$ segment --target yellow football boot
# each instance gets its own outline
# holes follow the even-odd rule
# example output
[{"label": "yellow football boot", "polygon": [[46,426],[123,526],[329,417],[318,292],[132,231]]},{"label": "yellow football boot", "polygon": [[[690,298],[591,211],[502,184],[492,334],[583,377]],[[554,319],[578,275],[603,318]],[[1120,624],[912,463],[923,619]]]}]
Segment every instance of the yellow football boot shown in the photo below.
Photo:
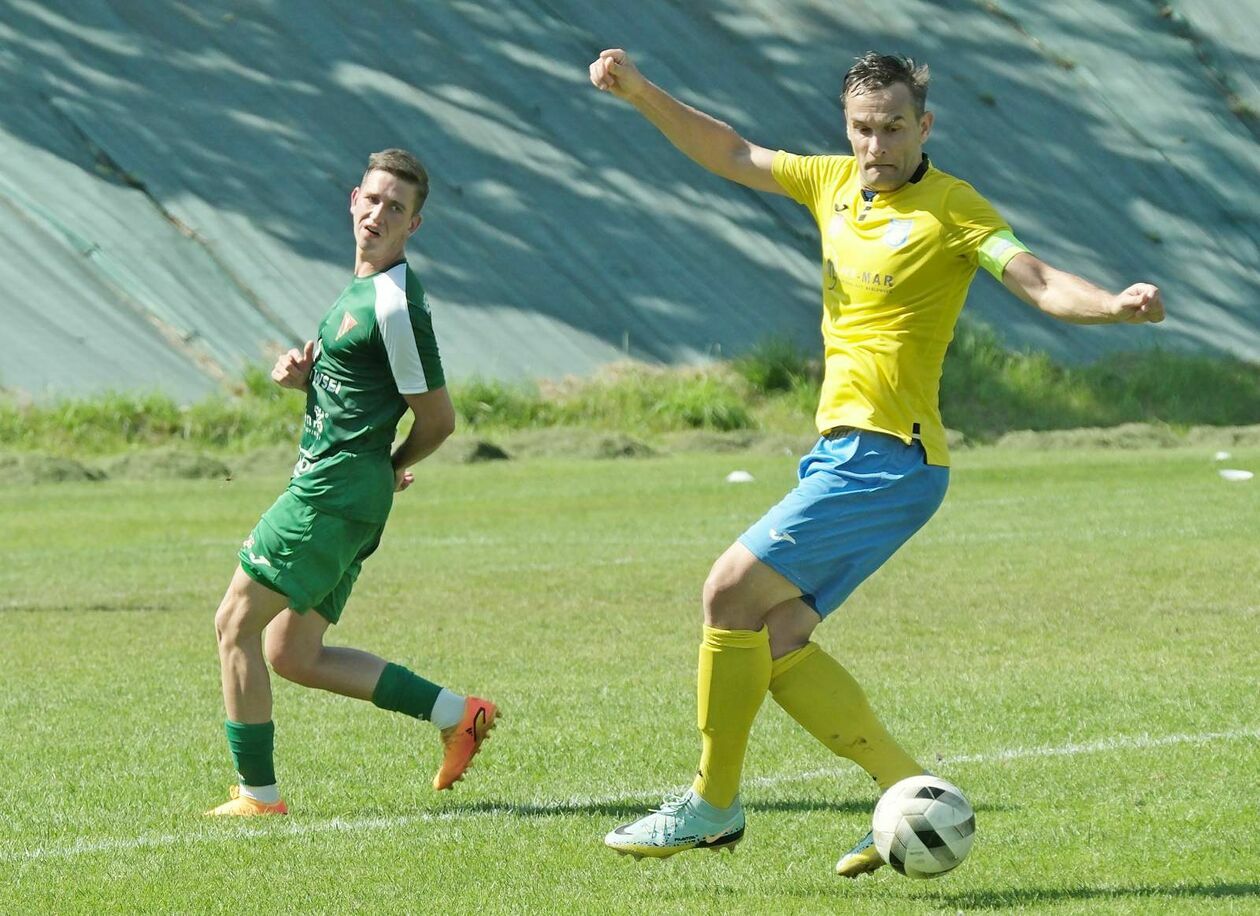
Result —
[{"label": "yellow football boot", "polygon": [[859,842],[837,862],[835,870],[838,875],[849,878],[856,878],[863,874],[873,872],[886,864],[880,855],[873,841],[873,834],[869,831],[864,838]]}]

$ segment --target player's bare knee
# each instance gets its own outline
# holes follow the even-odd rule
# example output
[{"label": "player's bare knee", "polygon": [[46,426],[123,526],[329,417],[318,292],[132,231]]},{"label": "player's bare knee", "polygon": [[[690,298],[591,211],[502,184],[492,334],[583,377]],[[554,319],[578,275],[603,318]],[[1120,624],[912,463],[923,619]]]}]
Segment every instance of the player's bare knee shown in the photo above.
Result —
[{"label": "player's bare knee", "polygon": [[720,621],[725,615],[726,593],[728,588],[719,571],[716,563],[709,573],[703,585],[702,592],[702,604],[705,623],[710,626],[722,626]]},{"label": "player's bare knee", "polygon": [[287,654],[283,651],[274,651],[268,650],[267,655],[268,661],[273,671],[282,678],[302,686],[310,686],[313,679],[313,670],[308,661],[291,653]]},{"label": "player's bare knee", "polygon": [[706,625],[721,629],[759,629],[764,620],[764,611],[750,604],[748,594],[739,577],[723,566],[720,560],[714,566],[704,584],[703,593],[704,618]]},{"label": "player's bare knee", "polygon": [[215,614],[215,626],[217,642],[222,647],[238,645],[243,632],[241,625],[246,609],[244,602],[229,592],[224,598]]},{"label": "player's bare knee", "polygon": [[303,686],[311,686],[315,676],[316,658],[307,650],[281,639],[277,640],[268,639],[264,648],[266,659],[274,672],[285,679]]}]

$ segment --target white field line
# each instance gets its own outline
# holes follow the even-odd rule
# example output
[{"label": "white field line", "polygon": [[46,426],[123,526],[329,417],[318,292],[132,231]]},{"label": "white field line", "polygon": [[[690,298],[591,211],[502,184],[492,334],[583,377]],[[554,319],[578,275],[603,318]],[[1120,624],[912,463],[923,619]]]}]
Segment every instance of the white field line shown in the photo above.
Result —
[{"label": "white field line", "polygon": [[[938,764],[946,766],[960,764],[993,763],[1036,758],[1071,756],[1120,750],[1146,750],[1175,745],[1198,744],[1254,738],[1260,739],[1260,727],[1212,733],[1153,736],[1145,735],[1111,738],[1085,743],[1076,743],[1059,746],[1009,749],[981,754],[952,756],[941,758]],[[840,774],[847,771],[832,767],[791,775],[755,778],[744,781],[747,786],[767,786],[790,781],[801,781]]]},{"label": "white field line", "polygon": [[[22,850],[0,850],[0,863],[69,858],[85,854],[108,853],[167,846],[234,842],[255,837],[302,836],[334,832],[362,832],[382,830],[423,823],[447,824],[473,819],[527,814],[532,816],[578,812],[592,806],[618,804],[660,797],[672,790],[653,789],[596,796],[576,796],[560,801],[540,801],[473,809],[464,809],[381,818],[335,819],[313,823],[268,821],[268,827],[145,835],[129,838],[80,839],[71,844],[43,846]],[[1171,746],[1260,738],[1260,727],[1212,733],[1119,737],[1058,746],[1008,749],[983,754],[961,755],[941,759],[938,764],[948,766],[1070,756],[1125,750],[1147,750]],[[745,781],[747,787],[763,787],[854,774],[855,770],[851,764],[795,773],[753,778]]]}]

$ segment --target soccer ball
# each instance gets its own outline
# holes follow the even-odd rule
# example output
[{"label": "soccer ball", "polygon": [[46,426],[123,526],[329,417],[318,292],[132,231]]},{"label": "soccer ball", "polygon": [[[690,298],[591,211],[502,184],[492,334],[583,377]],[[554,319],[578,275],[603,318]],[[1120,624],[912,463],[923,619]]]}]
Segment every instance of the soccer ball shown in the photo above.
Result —
[{"label": "soccer ball", "polygon": [[975,822],[973,809],[959,789],[943,779],[927,774],[901,780],[886,791],[877,802],[873,817],[873,841],[881,857],[898,872],[911,878],[932,878],[948,872],[960,864],[970,849],[974,838]]}]

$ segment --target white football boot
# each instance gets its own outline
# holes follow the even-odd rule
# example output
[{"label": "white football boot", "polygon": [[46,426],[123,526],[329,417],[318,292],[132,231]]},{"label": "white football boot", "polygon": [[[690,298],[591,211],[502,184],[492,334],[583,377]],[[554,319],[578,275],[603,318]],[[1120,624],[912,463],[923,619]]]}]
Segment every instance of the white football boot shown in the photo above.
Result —
[{"label": "white football boot", "polygon": [[635,822],[618,827],[606,835],[605,844],[616,852],[640,858],[644,857],[663,858],[691,849],[732,849],[743,837],[745,830],[745,816],[738,796],[730,807],[723,809],[715,808],[692,790],[688,790],[684,795],[666,799],[661,806]]}]

